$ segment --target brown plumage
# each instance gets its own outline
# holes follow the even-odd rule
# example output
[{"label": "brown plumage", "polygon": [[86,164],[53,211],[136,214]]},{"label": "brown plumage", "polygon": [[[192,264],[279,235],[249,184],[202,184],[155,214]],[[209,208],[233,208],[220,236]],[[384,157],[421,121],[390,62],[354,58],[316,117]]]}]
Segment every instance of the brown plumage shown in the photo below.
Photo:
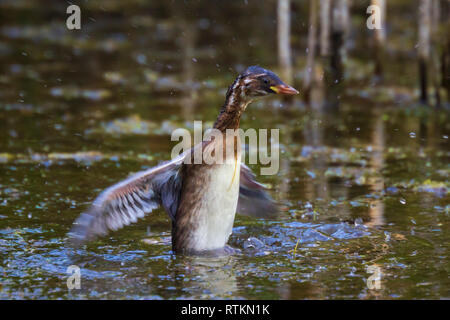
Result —
[{"label": "brown plumage", "polygon": [[[89,209],[76,220],[70,234],[71,241],[79,244],[105,235],[111,230],[116,230],[136,221],[162,204],[172,221],[172,242],[174,251],[187,253],[228,252],[226,244],[231,233],[236,211],[241,214],[263,217],[275,214],[277,206],[266,192],[264,187],[254,180],[254,176],[248,167],[240,163],[241,154],[239,135],[226,138],[226,129],[239,129],[240,115],[255,98],[275,93],[286,94],[297,94],[296,90],[286,85],[272,72],[259,67],[249,67],[244,73],[240,74],[227,91],[226,100],[213,127],[222,133],[223,139],[213,139],[202,143],[171,161],[139,173],[103,191],[95,200]],[[186,157],[193,157],[196,148],[201,148],[202,152],[214,156],[214,149],[223,152],[223,162],[192,164],[185,163]],[[226,147],[233,143],[232,155],[225,152]]]}]

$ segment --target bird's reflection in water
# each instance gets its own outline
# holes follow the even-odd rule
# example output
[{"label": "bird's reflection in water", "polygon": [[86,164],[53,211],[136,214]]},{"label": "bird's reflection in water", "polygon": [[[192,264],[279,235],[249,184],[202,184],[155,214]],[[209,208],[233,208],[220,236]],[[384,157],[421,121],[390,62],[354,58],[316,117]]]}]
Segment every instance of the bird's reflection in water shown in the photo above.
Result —
[{"label": "bird's reflection in water", "polygon": [[235,255],[229,255],[227,256],[217,256],[213,257],[207,256],[183,256],[181,259],[182,263],[177,263],[177,273],[183,273],[187,277],[195,281],[195,287],[190,287],[190,294],[193,294],[199,298],[212,297],[232,297],[237,292],[238,286],[235,272],[236,263],[239,258]]}]

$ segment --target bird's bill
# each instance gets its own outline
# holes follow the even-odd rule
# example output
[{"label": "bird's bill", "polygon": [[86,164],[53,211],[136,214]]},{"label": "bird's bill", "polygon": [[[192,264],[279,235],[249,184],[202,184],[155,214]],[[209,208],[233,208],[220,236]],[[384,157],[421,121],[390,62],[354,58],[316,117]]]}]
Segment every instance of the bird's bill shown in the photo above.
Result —
[{"label": "bird's bill", "polygon": [[275,93],[285,95],[292,95],[299,94],[299,91],[292,87],[288,85],[284,84],[278,84],[280,85],[272,86],[269,88],[275,92]]}]

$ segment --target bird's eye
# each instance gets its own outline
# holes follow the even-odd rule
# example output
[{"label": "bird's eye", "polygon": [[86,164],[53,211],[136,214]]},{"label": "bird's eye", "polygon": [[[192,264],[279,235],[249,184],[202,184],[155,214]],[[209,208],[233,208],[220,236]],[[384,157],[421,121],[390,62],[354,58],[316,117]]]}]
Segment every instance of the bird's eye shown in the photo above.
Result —
[{"label": "bird's eye", "polygon": [[263,79],[264,84],[269,84],[269,80],[266,78]]}]

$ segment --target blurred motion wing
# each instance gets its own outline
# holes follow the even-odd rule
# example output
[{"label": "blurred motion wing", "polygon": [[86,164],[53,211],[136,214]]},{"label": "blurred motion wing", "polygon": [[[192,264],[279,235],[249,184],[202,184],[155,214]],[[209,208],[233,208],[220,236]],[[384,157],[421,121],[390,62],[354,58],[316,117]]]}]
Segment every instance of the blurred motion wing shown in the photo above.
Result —
[{"label": "blurred motion wing", "polygon": [[69,235],[71,242],[76,245],[93,240],[97,237],[106,235],[110,230],[114,231],[135,222],[162,204],[165,209],[173,220],[178,206],[181,185],[181,178],[179,172],[184,157],[180,157],[159,166],[137,173],[129,178],[110,187],[105,190],[97,197],[88,210],[81,214],[75,222]]},{"label": "blurred motion wing", "polygon": [[241,164],[240,177],[240,186],[237,213],[244,215],[261,218],[270,218],[275,217],[279,210],[278,204],[274,201],[266,191],[266,188],[255,180],[255,176],[249,167],[244,164]]}]

